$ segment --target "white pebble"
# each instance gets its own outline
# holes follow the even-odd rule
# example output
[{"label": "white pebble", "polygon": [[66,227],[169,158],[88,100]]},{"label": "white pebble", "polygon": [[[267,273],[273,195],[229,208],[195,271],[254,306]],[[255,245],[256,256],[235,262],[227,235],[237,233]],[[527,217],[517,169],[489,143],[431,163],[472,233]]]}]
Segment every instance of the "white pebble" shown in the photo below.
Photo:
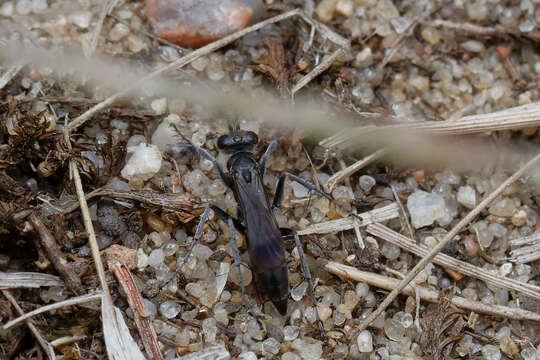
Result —
[{"label": "white pebble", "polygon": [[92,14],[88,11],[84,11],[80,10],[82,11],[77,11],[73,13],[69,16],[69,19],[72,23],[80,28],[84,29],[88,28],[92,17]]},{"label": "white pebble", "polygon": [[475,208],[476,204],[476,193],[474,189],[470,186],[463,186],[458,189],[457,198],[458,203],[469,209]]},{"label": "white pebble", "polygon": [[433,222],[445,216],[446,214],[446,207],[444,199],[440,195],[428,193],[421,190],[417,190],[410,195],[407,201],[407,207],[411,216],[411,220],[412,224],[416,229],[433,224]]},{"label": "white pebble", "polygon": [[167,108],[167,99],[165,98],[160,98],[158,99],[154,99],[151,103],[151,107],[154,112],[158,115],[160,115],[166,112]]},{"label": "white pebble", "polygon": [[130,32],[130,28],[126,25],[122,23],[118,23],[110,30],[109,35],[110,40],[114,41],[118,41],[124,39]]},{"label": "white pebble", "polygon": [[461,46],[464,50],[477,53],[481,53],[481,52],[485,51],[485,47],[483,43],[479,41],[475,40],[470,40],[461,44]]},{"label": "white pebble", "polygon": [[149,145],[142,143],[135,148],[135,151],[121,172],[122,177],[130,181],[146,181],[155,175],[160,169],[162,160],[161,153],[156,145]]},{"label": "white pebble", "polygon": [[8,17],[10,17],[14,15],[14,12],[15,8],[12,2],[11,1],[7,1],[0,6],[0,15]]},{"label": "white pebble", "polygon": [[367,330],[363,330],[358,336],[357,339],[357,343],[358,349],[359,351],[364,353],[373,351],[373,346],[372,337],[371,333]]}]

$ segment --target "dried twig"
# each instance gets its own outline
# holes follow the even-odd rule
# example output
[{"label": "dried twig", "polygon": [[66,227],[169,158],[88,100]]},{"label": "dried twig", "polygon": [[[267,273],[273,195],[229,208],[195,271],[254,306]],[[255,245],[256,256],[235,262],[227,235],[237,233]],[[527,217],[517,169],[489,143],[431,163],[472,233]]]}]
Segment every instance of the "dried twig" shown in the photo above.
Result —
[{"label": "dried twig", "polygon": [[[105,275],[104,267],[99,252],[99,248],[96,237],[89,210],[76,161],[72,159],[69,163],[70,167],[70,175],[72,176],[80,206],[84,225],[88,236],[88,240],[103,294],[102,295],[101,308],[103,323],[103,330],[107,353],[110,359],[117,360],[135,360],[144,359],[144,356],[133,339],[119,309],[114,306],[109,290]],[[64,140],[67,146],[71,151],[70,132],[69,123],[64,128]]]},{"label": "dried twig", "polygon": [[[356,222],[353,228],[357,239],[358,245],[360,249],[364,249],[365,247],[364,241],[363,239],[358,224],[357,226]],[[354,199],[354,193],[349,178],[346,178],[345,181],[349,193],[350,199]],[[340,165],[343,169],[347,168],[343,160],[340,160]],[[351,212],[356,215],[357,211],[356,207],[352,207],[352,211]]]},{"label": "dried twig", "polygon": [[359,326],[354,333],[359,333],[365,329],[382,313],[408,284],[412,281],[439,252],[492,201],[504,191],[506,187],[521,177],[524,173],[532,168],[540,159],[540,152],[500,185],[499,187],[487,196],[472,210],[451,229],[439,243],[427,255],[423,257],[411,271],[407,275],[387,296],[375,311],[368,316]]},{"label": "dried twig", "polygon": [[351,144],[355,144],[367,137],[388,138],[394,136],[399,136],[404,133],[411,134],[418,132],[421,136],[423,132],[432,135],[462,135],[477,134],[492,131],[496,131],[527,128],[540,125],[540,102],[536,102],[529,104],[523,105],[487,114],[483,114],[466,116],[456,120],[442,122],[416,122],[404,124],[381,126],[363,126],[341,131],[336,134],[321,141],[320,145],[327,148],[342,147],[346,147]]},{"label": "dried twig", "polygon": [[35,212],[30,215],[30,221],[34,228],[39,234],[41,242],[47,253],[49,259],[62,278],[64,279],[66,286],[76,294],[83,294],[83,288],[80,278],[69,265],[67,261],[55,239],[47,227],[43,223],[38,215]]},{"label": "dried twig", "polygon": [[0,90],[4,88],[9,82],[12,78],[16,76],[19,71],[21,70],[24,65],[22,64],[17,64],[8,68],[8,70],[3,73],[0,77]]},{"label": "dried twig", "polygon": [[[459,273],[482,280],[498,287],[513,291],[519,292],[533,298],[540,300],[540,287],[538,286],[495,275],[483,269],[469,263],[455,259],[450,256],[440,253],[433,258],[433,262],[437,264],[448,268]],[[404,236],[381,224],[374,223],[368,226],[365,230],[370,234],[381,238],[420,257],[424,257],[430,252],[426,246],[417,244],[412,240]]]},{"label": "dried twig", "polygon": [[392,219],[399,216],[398,206],[393,202],[392,204],[366,212],[357,215],[363,219],[361,222],[355,217],[350,217],[337,219],[312,225],[302,230],[298,231],[298,235],[319,234],[323,234],[328,233],[348,230],[352,229],[356,226],[362,227],[376,222],[380,222]]},{"label": "dried twig", "polygon": [[88,57],[92,57],[96,49],[99,38],[105,18],[115,7],[119,0],[108,0],[103,3],[103,6],[99,15],[97,23],[92,35],[89,45],[84,54]]},{"label": "dried twig", "polygon": [[404,225],[407,229],[411,238],[414,238],[414,232],[404,207],[397,193],[393,184],[391,184],[390,187],[392,191],[395,200],[398,205],[400,212],[400,218],[402,221],[402,226]]},{"label": "dried twig", "polygon": [[[540,314],[521,309],[497,305],[491,305],[457,296],[452,296],[452,303],[458,307],[479,313],[506,318],[521,320],[525,320],[540,321]],[[364,282],[370,285],[389,290],[394,289],[400,285],[401,281],[381,275],[369,272],[361,271],[353,267],[334,262],[330,262],[324,267],[331,273],[352,280]],[[418,286],[417,290],[422,300],[436,303],[440,300],[438,292],[419,286]],[[402,289],[404,294],[410,296],[414,296],[414,290],[409,284]]]},{"label": "dried twig", "polygon": [[344,49],[336,49],[331,55],[325,56],[321,62],[307,74],[300,79],[293,87],[291,90],[291,96],[294,97],[295,93],[298,91],[323,72],[331,66],[338,58],[344,54]]},{"label": "dried twig", "polygon": [[510,254],[511,256],[510,261],[520,264],[527,263],[540,259],[540,243],[535,243],[535,244],[527,246],[522,247],[511,251]]},{"label": "dried twig", "polygon": [[523,32],[516,28],[509,29],[502,26],[486,27],[471,23],[463,22],[454,22],[447,20],[437,19],[432,21],[423,21],[423,23],[434,27],[445,27],[445,28],[469,33],[482,36],[505,36],[509,35],[528,38],[534,41],[540,41],[540,31],[536,30],[528,32]]},{"label": "dried twig", "polygon": [[382,61],[377,65],[375,78],[377,82],[372,85],[379,85],[383,78],[383,72],[386,65],[393,59],[395,55],[399,50],[405,42],[406,38],[408,38],[413,32],[418,23],[424,19],[425,19],[440,9],[440,7],[436,7],[433,9],[431,9],[420,14],[413,19],[409,25],[396,39],[390,47],[389,51],[387,51]]},{"label": "dried twig", "polygon": [[[199,201],[185,194],[163,193],[159,193],[152,191],[148,191],[144,190],[124,192],[107,188],[99,188],[85,195],[87,201],[95,197],[103,196],[120,199],[134,200],[152,206],[156,206],[168,210],[178,212],[189,218],[193,217],[193,213],[197,213],[196,209],[200,207]],[[62,211],[64,213],[69,213],[78,209],[80,206],[80,202],[75,202],[64,205]]]},{"label": "dried twig", "polygon": [[155,359],[163,359],[155,331],[147,308],[138,290],[129,270],[125,265],[119,264],[109,265],[123,289],[128,301],[128,303],[134,314],[135,322],[143,343],[145,349],[150,358]]},{"label": "dried twig", "polygon": [[[50,343],[47,342],[42,336],[36,326],[32,323],[30,319],[25,320],[28,327],[36,339],[47,355],[48,358],[52,360],[56,359],[54,351]],[[15,309],[20,316],[26,315],[23,310],[19,305],[16,300],[11,294],[8,290],[1,290],[3,295],[8,299]]]},{"label": "dried twig", "polygon": [[208,347],[197,352],[188,354],[177,359],[180,360],[225,360],[230,358],[230,354],[226,348],[222,345],[217,345],[215,346]]},{"label": "dried twig", "polygon": [[[540,258],[540,234],[534,232],[532,235],[515,239],[510,241],[510,247],[516,247],[523,246],[515,249],[510,252],[511,257],[510,260],[514,262],[522,264],[534,261]],[[524,246],[521,245],[528,245]]]},{"label": "dried twig", "polygon": [[38,288],[44,286],[63,286],[64,284],[59,277],[53,275],[40,273],[28,272],[14,272],[12,273],[0,272],[0,288]]},{"label": "dried twig", "polygon": [[6,323],[2,328],[6,330],[21,322],[34,316],[41,313],[45,312],[59,309],[65,307],[79,304],[83,303],[102,299],[104,293],[97,293],[71,298],[66,300],[43,306],[25,314],[17,318]]},{"label": "dried twig", "polygon": [[333,190],[334,186],[361,169],[366,166],[375,161],[381,157],[385,154],[385,149],[381,149],[357,161],[351,165],[341,170],[335,174],[330,177],[324,187],[325,192],[330,192]]},{"label": "dried twig", "polygon": [[160,68],[153,72],[141,78],[132,85],[123,90],[116,93],[88,110],[75,119],[68,125],[70,131],[78,127],[83,124],[99,112],[111,105],[117,100],[132,91],[141,87],[145,82],[162,74],[170,70],[181,68],[198,58],[211,53],[233,42],[249,33],[256,31],[270,24],[275,23],[294,16],[299,16],[316,28],[327,38],[331,41],[344,48],[350,48],[350,43],[345,39],[333,32],[326,26],[317,22],[303,14],[301,10],[295,9],[265,20],[251,26],[238,31],[223,38],[191,52],[177,60]]},{"label": "dried twig", "polygon": [[87,338],[87,336],[83,335],[77,335],[73,336],[66,336],[58,338],[53,341],[50,342],[51,345],[56,348],[70,344],[83,340]]}]

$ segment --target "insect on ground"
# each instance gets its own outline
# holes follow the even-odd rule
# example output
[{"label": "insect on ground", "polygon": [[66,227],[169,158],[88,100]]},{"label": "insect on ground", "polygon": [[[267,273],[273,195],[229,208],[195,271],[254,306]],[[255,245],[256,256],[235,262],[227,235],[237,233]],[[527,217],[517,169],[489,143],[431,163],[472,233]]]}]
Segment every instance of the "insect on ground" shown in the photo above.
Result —
[{"label": "insect on ground", "polygon": [[[184,142],[190,145],[198,154],[212,163],[221,180],[233,192],[238,205],[236,217],[229,214],[214,204],[207,204],[199,222],[192,242],[182,263],[176,270],[177,275],[186,263],[194,247],[202,236],[204,226],[211,211],[229,225],[235,266],[237,270],[243,296],[250,312],[259,320],[253,311],[253,306],[248,299],[240,268],[240,257],[236,242],[236,230],[245,236],[250,261],[257,285],[273,303],[282,316],[286,314],[289,291],[289,285],[284,240],[284,236],[293,236],[309,287],[313,304],[317,304],[314,293],[313,283],[298,234],[294,229],[279,227],[273,211],[280,207],[284,196],[285,182],[287,178],[303,186],[310,191],[326,198],[351,215],[355,216],[341,204],[309,182],[291,173],[284,172],[280,175],[272,202],[265,191],[263,183],[269,157],[278,144],[274,139],[269,145],[259,162],[253,151],[258,143],[258,137],[254,132],[242,130],[237,125],[229,125],[229,133],[220,137],[217,142],[218,148],[229,156],[225,172],[215,158],[206,150],[196,146],[187,138],[179,132]],[[326,343],[327,338],[317,310],[316,317],[322,340]]]}]

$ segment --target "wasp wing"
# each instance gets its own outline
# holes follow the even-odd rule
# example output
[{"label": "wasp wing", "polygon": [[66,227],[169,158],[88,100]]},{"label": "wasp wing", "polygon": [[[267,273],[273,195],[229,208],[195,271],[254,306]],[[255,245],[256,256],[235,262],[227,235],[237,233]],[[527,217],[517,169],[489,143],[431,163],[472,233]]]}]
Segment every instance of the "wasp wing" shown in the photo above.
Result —
[{"label": "wasp wing", "polygon": [[246,228],[246,235],[250,260],[258,272],[270,270],[284,263],[285,259],[285,251],[283,242],[280,231],[265,193],[260,174],[256,168],[249,170],[249,174],[241,174],[235,178],[236,192],[240,208]]}]

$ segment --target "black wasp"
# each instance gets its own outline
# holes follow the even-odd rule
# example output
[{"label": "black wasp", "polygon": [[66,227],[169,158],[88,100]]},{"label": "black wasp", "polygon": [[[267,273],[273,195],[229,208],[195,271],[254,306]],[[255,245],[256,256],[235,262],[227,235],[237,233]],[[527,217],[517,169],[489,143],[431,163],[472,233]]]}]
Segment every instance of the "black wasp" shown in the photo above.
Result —
[{"label": "black wasp", "polygon": [[[240,269],[240,262],[235,235],[235,229],[245,236],[249,255],[256,282],[265,291],[265,295],[271,300],[282,315],[286,315],[289,290],[286,258],[283,237],[293,235],[302,263],[314,306],[316,302],[310,271],[305,259],[301,243],[295,229],[279,228],[272,210],[281,205],[283,199],[285,182],[287,178],[328,199],[347,212],[342,205],[307,181],[287,172],[281,174],[271,206],[263,185],[263,178],[265,174],[268,158],[277,145],[275,140],[269,144],[259,163],[252,151],[258,143],[258,137],[254,132],[241,130],[237,124],[229,126],[229,134],[219,137],[217,145],[220,150],[230,155],[225,173],[217,161],[208,151],[193,144],[184,135],[180,135],[199,155],[211,161],[224,184],[233,191],[238,205],[237,219],[213,204],[208,204],[203,212],[191,245],[182,264],[177,268],[177,273],[181,271],[196,244],[203,234],[203,228],[211,209],[230,226],[235,265],[239,275],[242,291],[246,304],[250,307]],[[326,336],[318,312],[315,311],[319,328],[324,342],[326,342]]]}]

